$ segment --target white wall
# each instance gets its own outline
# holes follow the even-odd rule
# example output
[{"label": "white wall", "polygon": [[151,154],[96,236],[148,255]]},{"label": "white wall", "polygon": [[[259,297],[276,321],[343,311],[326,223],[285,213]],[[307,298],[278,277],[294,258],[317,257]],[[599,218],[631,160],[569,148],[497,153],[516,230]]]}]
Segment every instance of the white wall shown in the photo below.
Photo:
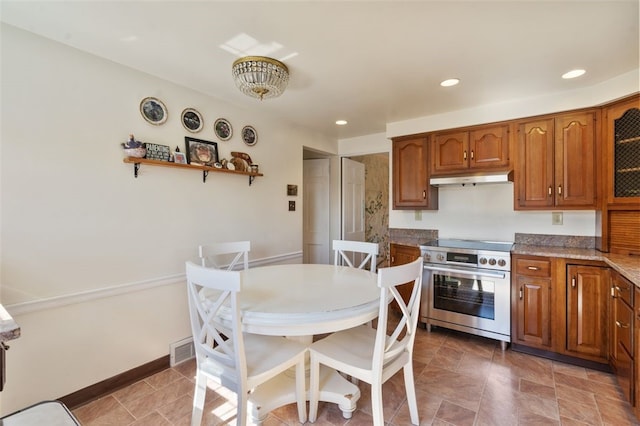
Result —
[{"label": "white wall", "polygon": [[[201,242],[250,239],[252,243],[251,262],[300,262],[302,245],[302,211],[288,212],[286,184],[302,184],[302,146],[337,154],[337,142],[268,117],[268,105],[256,102],[253,110],[242,110],[196,92],[2,24],[0,209],[1,229],[0,299],[22,328],[22,337],[12,342],[8,357],[6,389],[1,393],[3,414],[44,399],[57,398],[168,354],[169,344],[189,335],[183,279],[184,261],[196,256],[196,246]],[[121,144],[131,132],[141,141],[184,147],[184,135],[214,141],[213,121],[223,116],[235,127],[231,141],[217,143],[222,157],[230,158],[230,151],[248,152],[264,174],[249,187],[247,177],[211,172],[203,185],[200,172],[142,165],[138,179],[133,178],[133,165],[123,163]],[[168,106],[169,120],[159,127],[148,124],[138,112],[141,98],[155,95]],[[204,131],[190,135],[179,122],[182,109],[194,107],[204,116]],[[240,129],[248,123],[256,128],[259,137],[257,145],[248,148],[239,137]]]}]

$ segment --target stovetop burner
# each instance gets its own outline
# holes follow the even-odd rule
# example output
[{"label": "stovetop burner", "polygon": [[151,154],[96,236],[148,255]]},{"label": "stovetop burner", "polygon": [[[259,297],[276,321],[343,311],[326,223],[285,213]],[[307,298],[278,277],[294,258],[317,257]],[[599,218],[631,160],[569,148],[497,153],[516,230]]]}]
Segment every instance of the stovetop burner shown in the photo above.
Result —
[{"label": "stovetop burner", "polygon": [[420,245],[421,248],[434,248],[436,247],[441,248],[462,249],[484,251],[510,252],[513,246],[512,242],[492,241],[470,240],[456,239],[440,239],[428,241]]}]

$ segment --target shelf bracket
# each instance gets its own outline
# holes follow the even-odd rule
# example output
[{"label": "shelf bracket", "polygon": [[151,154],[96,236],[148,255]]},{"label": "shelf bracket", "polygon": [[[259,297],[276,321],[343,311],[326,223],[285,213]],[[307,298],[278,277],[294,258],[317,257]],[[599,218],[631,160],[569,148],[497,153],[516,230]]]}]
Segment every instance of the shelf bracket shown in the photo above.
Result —
[{"label": "shelf bracket", "polygon": [[251,175],[249,177],[249,185],[250,187],[255,178],[255,176]]},{"label": "shelf bracket", "polygon": [[207,175],[208,177],[209,171],[207,170],[203,170],[203,183],[207,182],[206,181]]},{"label": "shelf bracket", "polygon": [[138,176],[139,171],[141,163],[137,162],[135,163],[134,164],[134,177],[137,178]]}]

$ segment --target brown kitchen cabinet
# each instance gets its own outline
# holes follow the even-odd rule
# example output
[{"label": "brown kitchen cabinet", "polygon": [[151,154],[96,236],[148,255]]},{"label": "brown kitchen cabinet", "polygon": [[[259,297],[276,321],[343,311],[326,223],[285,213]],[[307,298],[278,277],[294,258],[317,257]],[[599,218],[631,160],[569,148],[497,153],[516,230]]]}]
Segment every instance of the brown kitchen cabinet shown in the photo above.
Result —
[{"label": "brown kitchen cabinet", "polygon": [[603,107],[602,139],[603,143],[601,168],[602,172],[603,203],[596,213],[598,228],[597,248],[601,251],[628,254],[640,254],[640,95],[634,95]]},{"label": "brown kitchen cabinet", "polygon": [[505,124],[472,128],[468,130],[459,130],[432,134],[431,159],[431,175],[461,174],[483,170],[502,169],[508,169],[510,165],[509,152],[509,126]]},{"label": "brown kitchen cabinet", "polygon": [[551,334],[552,321],[551,316],[551,258],[524,256],[513,256],[512,262],[515,273],[512,282],[512,298],[515,299],[512,304],[512,342],[518,344],[542,349],[550,350],[552,345]]},{"label": "brown kitchen cabinet", "polygon": [[[390,246],[390,265],[393,266],[401,265],[409,263],[421,256],[419,247],[396,244],[391,243]],[[402,285],[397,287],[400,294],[406,303],[408,302],[411,295],[411,287],[408,285]],[[393,310],[399,311],[399,308],[396,302],[394,301],[391,306]]]},{"label": "brown kitchen cabinet", "polygon": [[393,184],[393,208],[398,210],[403,209],[417,210],[438,209],[438,188],[429,185],[428,137],[413,137],[408,139],[400,138],[392,141]]},{"label": "brown kitchen cabinet", "polygon": [[514,184],[516,210],[542,210],[555,208],[570,209],[595,209],[597,200],[596,177],[596,125],[597,111],[589,110],[544,117],[518,122],[517,163]]},{"label": "brown kitchen cabinet", "polygon": [[609,361],[620,386],[627,399],[633,404],[635,395],[634,376],[634,355],[638,356],[634,352],[634,324],[636,315],[634,311],[634,292],[637,291],[632,283],[614,271],[612,275],[610,297],[611,318],[609,322],[610,337],[609,346]]},{"label": "brown kitchen cabinet", "polygon": [[609,268],[589,265],[569,264],[567,268],[566,285],[566,350],[568,355],[573,355],[599,362],[606,363],[608,358],[607,333],[609,278]]}]

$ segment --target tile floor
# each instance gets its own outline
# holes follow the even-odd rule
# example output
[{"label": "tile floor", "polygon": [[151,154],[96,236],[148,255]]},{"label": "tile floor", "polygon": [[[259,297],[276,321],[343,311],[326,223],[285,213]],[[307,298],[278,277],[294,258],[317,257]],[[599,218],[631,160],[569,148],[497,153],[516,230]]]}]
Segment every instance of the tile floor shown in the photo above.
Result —
[{"label": "tile floor", "polygon": [[[552,361],[507,350],[503,353],[496,341],[440,329],[430,332],[420,328],[415,344],[414,358],[417,395],[421,425],[506,425],[640,425],[633,415],[612,375]],[[195,362],[188,361],[74,410],[74,414],[83,425],[189,425],[194,381]],[[335,405],[321,403],[316,425],[372,425],[369,386],[361,382],[362,397],[351,420],[345,420]],[[397,373],[383,388],[385,422],[389,425],[401,426],[410,424],[404,393],[402,373]],[[222,388],[207,394],[205,425],[235,425],[235,396]],[[272,411],[263,425],[270,426],[299,425],[294,404]]]}]

